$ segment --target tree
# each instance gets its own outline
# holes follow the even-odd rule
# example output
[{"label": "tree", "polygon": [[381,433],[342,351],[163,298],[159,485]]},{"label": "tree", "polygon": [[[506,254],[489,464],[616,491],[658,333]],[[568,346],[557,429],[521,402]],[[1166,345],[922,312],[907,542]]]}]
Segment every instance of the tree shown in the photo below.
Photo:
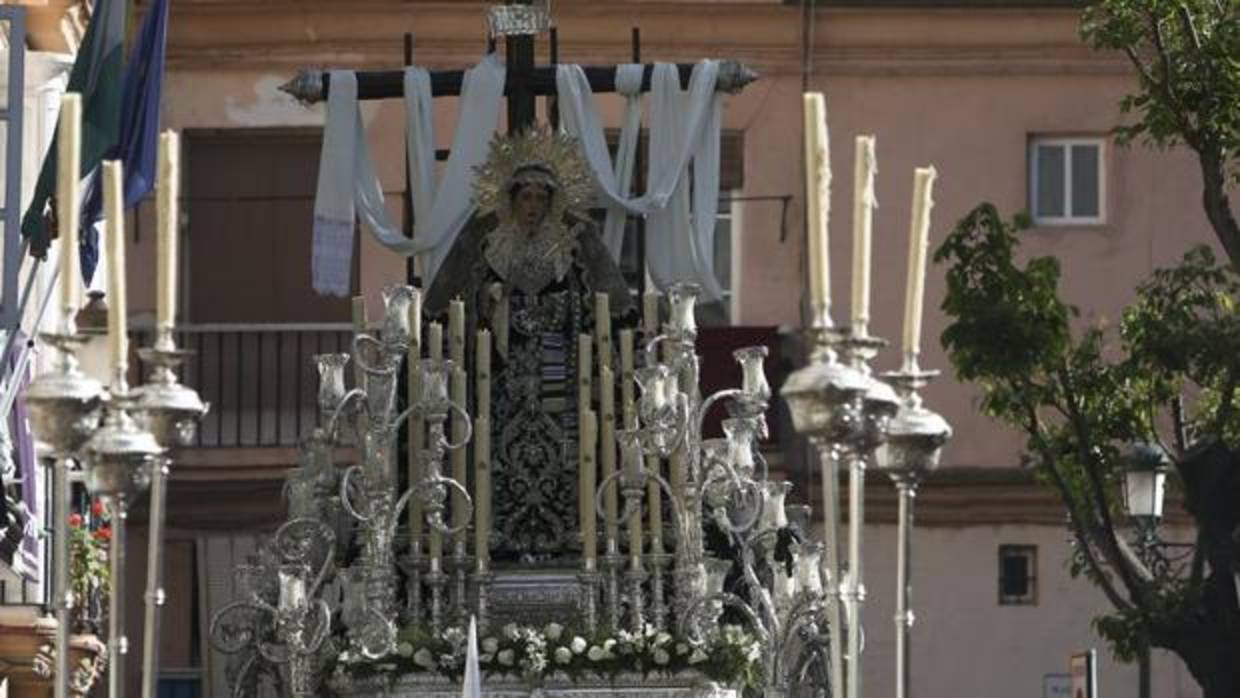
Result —
[{"label": "tree", "polygon": [[1116,129],[1120,142],[1138,141],[1164,148],[1183,143],[1196,154],[1202,177],[1204,212],[1233,265],[1240,269],[1240,229],[1227,195],[1228,186],[1240,179],[1240,65],[1240,3],[1235,0],[1097,0],[1085,10],[1081,29],[1083,38],[1094,48],[1123,51],[1137,71],[1138,91],[1120,102],[1123,113],[1136,116],[1136,121]]},{"label": "tree", "polygon": [[[945,309],[951,321],[941,337],[959,377],[983,387],[982,411],[1018,428],[1024,434],[1026,457],[1041,479],[1055,489],[1067,509],[1076,552],[1071,572],[1084,575],[1102,590],[1115,610],[1095,620],[1095,626],[1120,659],[1132,661],[1152,647],[1164,648],[1180,656],[1209,698],[1240,696],[1240,612],[1232,574],[1240,562],[1240,415],[1237,405],[1240,376],[1240,277],[1232,267],[1218,264],[1207,247],[1192,249],[1178,267],[1159,271],[1138,289],[1138,300],[1124,312],[1117,335],[1096,327],[1074,332],[1070,323],[1077,311],[1058,297],[1059,262],[1043,256],[1020,266],[1014,261],[1021,221],[1005,222],[992,205],[982,204],[962,221],[936,253],[936,261],[949,262]],[[1143,442],[1156,444],[1172,459],[1185,508],[1196,522],[1196,540],[1188,559],[1159,564],[1129,541],[1120,496],[1125,448]]]},{"label": "tree", "polygon": [[[1137,301],[1124,312],[1117,334],[1094,328],[1073,332],[1071,319],[1078,313],[1058,296],[1059,263],[1051,257],[1036,258],[1020,267],[1014,257],[1025,220],[1004,221],[992,205],[982,204],[961,221],[936,254],[936,261],[950,263],[945,309],[951,321],[941,338],[960,378],[980,384],[985,412],[1018,428],[1026,437],[1026,456],[1041,478],[1057,491],[1068,512],[1076,550],[1071,569],[1096,583],[1114,608],[1094,623],[1120,659],[1147,659],[1150,646],[1177,653],[1209,698],[1240,697],[1240,607],[1240,478],[1240,311],[1240,231],[1227,192],[1240,178],[1240,5],[1232,0],[1096,0],[1083,12],[1082,37],[1096,49],[1123,51],[1135,68],[1138,89],[1119,105],[1131,122],[1116,128],[1116,141],[1165,148],[1182,145],[1194,152],[1202,175],[1202,208],[1231,265],[1219,265],[1208,248],[1191,249],[1178,267],[1158,271],[1138,288]],[[1142,442],[1155,444],[1174,463],[1174,482],[1196,527],[1189,557],[1170,562],[1129,541],[1119,496],[1125,449]]]}]

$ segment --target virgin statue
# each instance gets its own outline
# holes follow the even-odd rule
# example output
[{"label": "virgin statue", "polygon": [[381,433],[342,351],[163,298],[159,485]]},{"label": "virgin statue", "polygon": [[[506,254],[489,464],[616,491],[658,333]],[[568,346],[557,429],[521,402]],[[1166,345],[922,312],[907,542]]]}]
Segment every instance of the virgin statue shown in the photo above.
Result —
[{"label": "virgin statue", "polygon": [[594,333],[595,293],[608,293],[612,322],[634,315],[629,290],[586,211],[594,191],[586,165],[579,155],[576,141],[565,135],[536,129],[513,136],[495,138],[487,161],[477,171],[474,196],[479,213],[462,232],[437,273],[426,297],[426,309],[432,316],[442,312],[454,297],[465,301],[468,328],[489,328],[493,334],[492,407],[493,559],[552,564],[568,558],[579,547],[577,503],[577,336]]}]

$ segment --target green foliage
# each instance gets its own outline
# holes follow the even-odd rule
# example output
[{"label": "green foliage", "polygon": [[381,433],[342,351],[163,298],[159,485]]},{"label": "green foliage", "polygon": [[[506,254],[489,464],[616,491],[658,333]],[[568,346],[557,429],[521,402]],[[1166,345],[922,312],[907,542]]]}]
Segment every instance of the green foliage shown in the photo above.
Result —
[{"label": "green foliage", "polygon": [[1122,110],[1137,120],[1117,130],[1122,141],[1137,139],[1163,147],[1185,142],[1196,150],[1219,148],[1232,159],[1240,146],[1240,4],[1233,0],[1098,0],[1085,10],[1081,27],[1082,37],[1095,48],[1125,51],[1141,70],[1139,91],[1121,101]]},{"label": "green foliage", "polygon": [[[1186,448],[1194,439],[1219,437],[1240,445],[1240,417],[1234,401],[1240,374],[1240,278],[1233,267],[1220,265],[1207,247],[1191,249],[1177,266],[1160,270],[1138,288],[1136,301],[1124,311],[1117,335],[1098,328],[1072,328],[1075,309],[1062,301],[1058,292],[1059,266],[1053,258],[1034,258],[1021,265],[1017,258],[1021,220],[1004,221],[992,205],[983,203],[962,219],[935,254],[935,262],[947,263],[947,294],[943,306],[950,320],[941,338],[959,377],[981,387],[984,412],[1022,431],[1026,438],[1026,456],[1043,480],[1055,486],[1079,529],[1105,564],[1092,564],[1079,550],[1069,569],[1104,587],[1113,584],[1118,555],[1106,532],[1120,516],[1121,448],[1136,441],[1177,443],[1163,435],[1184,394],[1196,399],[1183,413]],[[1152,627],[1168,627],[1190,614],[1190,589],[1175,569],[1154,570],[1155,579],[1142,601],[1096,620],[1096,628],[1121,658],[1130,658],[1148,639]]]}]

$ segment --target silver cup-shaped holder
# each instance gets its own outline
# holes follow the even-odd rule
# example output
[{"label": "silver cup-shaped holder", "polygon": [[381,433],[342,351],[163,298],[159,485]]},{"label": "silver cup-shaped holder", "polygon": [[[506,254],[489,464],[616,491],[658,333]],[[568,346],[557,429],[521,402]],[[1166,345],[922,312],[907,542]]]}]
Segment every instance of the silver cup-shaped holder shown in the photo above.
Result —
[{"label": "silver cup-shaped holder", "polygon": [[327,354],[316,354],[313,358],[319,374],[318,402],[320,411],[325,422],[334,413],[346,395],[345,369],[350,359],[350,355],[346,353],[329,353]]},{"label": "silver cup-shaped holder", "polygon": [[725,438],[711,438],[702,441],[703,465],[703,498],[706,505],[712,510],[721,509],[727,506],[734,484],[730,476],[733,471],[730,461],[730,447],[729,440]]},{"label": "silver cup-shaped holder", "polygon": [[103,388],[100,382],[86,375],[79,369],[74,352],[86,340],[83,335],[43,335],[45,341],[54,346],[60,354],[54,370],[38,375],[27,388],[25,398],[34,437],[39,447],[52,455],[65,456],[78,451],[98,426],[103,400]]},{"label": "silver cup-shaped holder", "polygon": [[113,395],[104,423],[83,446],[85,480],[87,488],[91,493],[121,503],[122,508],[148,486],[155,461],[164,451],[151,432],[139,426],[122,404],[130,400],[127,396]]},{"label": "silver cup-shaped holder", "polygon": [[868,387],[866,377],[855,369],[837,361],[816,361],[792,373],[780,391],[788,403],[794,427],[797,432],[832,442],[853,442],[864,428],[863,399]]},{"label": "silver cup-shaped holder", "polygon": [[191,445],[196,435],[198,424],[209,408],[200,398],[196,391],[176,381],[175,369],[193,352],[175,350],[169,339],[162,347],[158,342],[155,348],[141,348],[138,352],[142,360],[153,367],[149,381],[138,390],[135,413],[140,419],[141,426],[151,432],[159,445],[166,449]]},{"label": "silver cup-shaped holder", "polygon": [[451,404],[449,393],[449,379],[454,365],[452,360],[426,358],[419,361],[422,371],[418,404],[428,415],[437,414],[445,414],[449,411]]},{"label": "silver cup-shaped holder", "polygon": [[799,544],[793,552],[795,585],[800,592],[816,595],[821,594],[824,590],[821,559],[824,548],[822,542],[811,542],[807,541]]},{"label": "silver cup-shaped holder", "polygon": [[897,480],[906,479],[918,480],[926,474],[936,469],[939,465],[942,447],[952,434],[952,428],[942,416],[919,405],[905,404],[887,424],[887,439],[875,452],[875,467]]},{"label": "silver cup-shaped holder", "polygon": [[763,491],[763,507],[759,527],[760,531],[773,531],[781,529],[787,526],[788,522],[785,509],[785,498],[792,488],[792,483],[784,481],[767,481]]},{"label": "silver cup-shaped holder", "polygon": [[768,401],[772,393],[764,368],[765,360],[769,353],[769,349],[765,346],[752,346],[740,348],[733,352],[733,356],[741,367],[742,375],[741,399],[764,404]]},{"label": "silver cup-shaped holder", "polygon": [[754,441],[761,432],[763,422],[760,417],[742,417],[723,419],[722,426],[728,447],[728,461],[742,477],[753,478],[755,470]]},{"label": "silver cup-shaped holder", "polygon": [[695,313],[695,307],[698,299],[701,294],[701,287],[695,283],[682,282],[673,284],[667,290],[669,310],[668,335],[682,341],[691,341],[696,337],[697,329]]},{"label": "silver cup-shaped holder", "polygon": [[416,288],[406,285],[393,285],[385,287],[382,291],[382,295],[384,306],[383,339],[385,344],[393,345],[406,346],[410,343],[412,336],[412,329],[410,311],[413,304],[418,298],[419,292]]}]

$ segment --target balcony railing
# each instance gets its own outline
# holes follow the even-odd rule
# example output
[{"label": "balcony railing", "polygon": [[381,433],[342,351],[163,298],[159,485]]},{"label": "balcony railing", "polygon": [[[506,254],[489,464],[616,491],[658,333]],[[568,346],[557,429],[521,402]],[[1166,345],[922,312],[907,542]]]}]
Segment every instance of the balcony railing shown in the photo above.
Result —
[{"label": "balcony railing", "polygon": [[[271,447],[294,446],[315,427],[317,418],[317,374],[312,358],[315,353],[348,352],[353,327],[346,323],[320,323],[316,324],[201,324],[177,328],[176,339],[178,347],[195,353],[179,371],[180,381],[198,391],[203,400],[210,403],[210,411],[198,429],[197,446],[210,448]],[[150,329],[133,332],[132,346],[150,346]],[[135,357],[137,376],[145,377],[148,369]]]}]

